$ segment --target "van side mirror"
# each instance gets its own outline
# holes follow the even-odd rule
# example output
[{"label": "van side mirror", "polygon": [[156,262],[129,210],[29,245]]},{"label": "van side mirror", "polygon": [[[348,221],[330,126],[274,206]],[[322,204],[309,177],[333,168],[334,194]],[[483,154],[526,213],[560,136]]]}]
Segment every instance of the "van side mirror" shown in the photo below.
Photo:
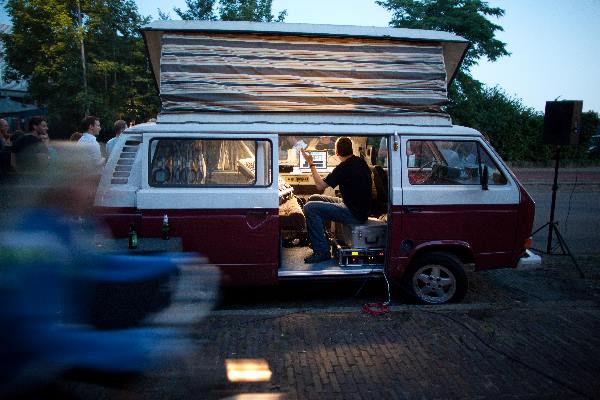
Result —
[{"label": "van side mirror", "polygon": [[484,165],[483,170],[483,172],[480,178],[480,182],[482,187],[482,190],[488,190],[489,170],[488,166],[486,165]]}]

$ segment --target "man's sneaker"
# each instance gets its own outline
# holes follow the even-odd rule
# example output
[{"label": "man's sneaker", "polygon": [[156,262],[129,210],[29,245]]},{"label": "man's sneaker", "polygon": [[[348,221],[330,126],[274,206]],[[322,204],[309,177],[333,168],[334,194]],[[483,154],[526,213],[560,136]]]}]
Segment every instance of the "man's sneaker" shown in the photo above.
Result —
[{"label": "man's sneaker", "polygon": [[308,263],[310,264],[322,262],[331,259],[331,256],[329,252],[315,252],[310,256],[305,258],[303,262]]}]

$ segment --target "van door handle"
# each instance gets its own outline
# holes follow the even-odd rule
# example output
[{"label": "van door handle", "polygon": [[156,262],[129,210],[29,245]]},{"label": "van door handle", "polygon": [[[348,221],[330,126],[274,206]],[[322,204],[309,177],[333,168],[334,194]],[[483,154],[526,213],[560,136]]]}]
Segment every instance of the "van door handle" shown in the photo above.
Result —
[{"label": "van door handle", "polygon": [[416,213],[425,211],[422,209],[424,208],[411,207],[407,207],[406,209],[405,207],[405,212],[408,213]]}]

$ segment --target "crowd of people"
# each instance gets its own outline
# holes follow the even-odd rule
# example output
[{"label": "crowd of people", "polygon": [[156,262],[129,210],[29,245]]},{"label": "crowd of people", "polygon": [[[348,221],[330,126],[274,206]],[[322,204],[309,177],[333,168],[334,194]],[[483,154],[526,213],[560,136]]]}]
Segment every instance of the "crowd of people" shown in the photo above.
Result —
[{"label": "crowd of people", "polygon": [[[11,132],[9,124],[5,118],[0,118],[0,182],[17,182],[32,174],[38,174],[47,169],[59,156],[56,146],[52,144],[48,133],[49,127],[47,119],[42,116],[33,116],[27,122],[27,132],[19,131]],[[121,119],[114,122],[114,130],[115,136],[106,142],[106,148],[103,152],[97,138],[102,129],[100,119],[94,116],[87,116],[81,121],[80,132],[74,132],[68,140],[73,143],[76,149],[85,155],[85,167],[92,173],[100,174],[101,169],[114,147],[116,138],[127,128],[127,123]]]}]

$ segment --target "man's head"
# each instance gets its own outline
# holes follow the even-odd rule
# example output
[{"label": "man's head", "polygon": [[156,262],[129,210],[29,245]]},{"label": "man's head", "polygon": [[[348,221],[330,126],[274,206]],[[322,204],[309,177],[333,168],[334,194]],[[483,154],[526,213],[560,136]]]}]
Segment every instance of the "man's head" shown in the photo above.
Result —
[{"label": "man's head", "polygon": [[340,137],[336,142],[336,154],[341,157],[348,157],[352,155],[353,154],[352,143],[351,139],[347,137]]},{"label": "man's head", "polygon": [[8,138],[9,132],[9,126],[8,122],[4,119],[0,119],[0,136],[4,138]]},{"label": "man's head", "polygon": [[101,129],[100,121],[98,117],[92,116],[88,116],[83,119],[81,124],[81,128],[82,132],[91,134],[95,136],[96,136],[100,133]]},{"label": "man's head", "polygon": [[118,137],[127,127],[127,123],[123,120],[117,120],[114,124],[114,126],[115,136]]},{"label": "man's head", "polygon": [[34,116],[29,120],[28,125],[28,131],[33,134],[39,137],[43,137],[47,136],[48,132],[48,126],[47,121],[44,117],[40,116]]}]

